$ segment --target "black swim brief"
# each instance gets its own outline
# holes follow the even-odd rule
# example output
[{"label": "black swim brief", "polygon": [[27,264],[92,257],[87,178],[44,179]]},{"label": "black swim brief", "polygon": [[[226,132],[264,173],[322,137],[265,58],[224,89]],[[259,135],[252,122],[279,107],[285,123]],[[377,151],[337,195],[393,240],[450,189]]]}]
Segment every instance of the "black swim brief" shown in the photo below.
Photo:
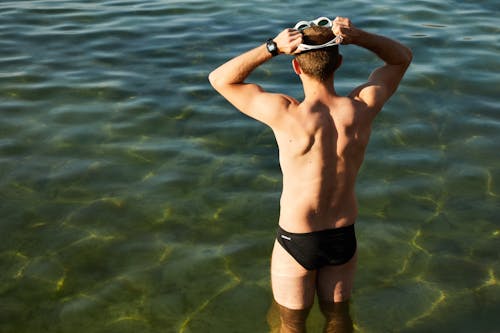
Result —
[{"label": "black swim brief", "polygon": [[343,227],[307,233],[291,233],[286,231],[279,227],[277,234],[277,240],[288,253],[301,265],[308,270],[314,270],[329,265],[340,265],[348,262],[355,254],[357,246],[354,225]]}]

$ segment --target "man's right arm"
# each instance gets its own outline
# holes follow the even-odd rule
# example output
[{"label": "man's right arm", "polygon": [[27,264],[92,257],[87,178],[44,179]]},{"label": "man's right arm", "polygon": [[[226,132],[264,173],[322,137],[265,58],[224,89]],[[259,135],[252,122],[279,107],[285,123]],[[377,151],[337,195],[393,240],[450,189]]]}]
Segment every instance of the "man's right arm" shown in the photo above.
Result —
[{"label": "man's right arm", "polygon": [[410,49],[398,42],[383,36],[373,34],[357,28],[346,18],[337,17],[334,22],[333,30],[336,35],[342,36],[343,40],[343,44],[354,44],[374,52],[377,56],[385,62],[384,66],[379,67],[373,71],[369,77],[368,82],[355,89],[349,96],[365,103],[369,108],[378,112],[389,98],[393,95],[397,88],[412,59],[412,53]]}]

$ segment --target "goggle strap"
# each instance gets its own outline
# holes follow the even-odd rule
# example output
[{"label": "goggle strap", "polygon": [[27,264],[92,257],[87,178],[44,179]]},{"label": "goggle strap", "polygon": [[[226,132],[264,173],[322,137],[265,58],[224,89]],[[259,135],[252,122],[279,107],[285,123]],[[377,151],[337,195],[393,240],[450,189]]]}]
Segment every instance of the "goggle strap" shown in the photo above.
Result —
[{"label": "goggle strap", "polygon": [[328,42],[320,45],[316,45],[300,44],[298,48],[298,49],[302,51],[306,51],[320,49],[332,46],[341,44],[343,40],[341,36],[336,36],[335,38]]}]

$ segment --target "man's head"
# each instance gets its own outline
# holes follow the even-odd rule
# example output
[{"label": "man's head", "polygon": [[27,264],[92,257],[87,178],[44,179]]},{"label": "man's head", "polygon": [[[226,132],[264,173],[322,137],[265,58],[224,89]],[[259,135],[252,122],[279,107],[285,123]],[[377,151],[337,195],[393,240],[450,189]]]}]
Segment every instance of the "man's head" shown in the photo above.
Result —
[{"label": "man's head", "polygon": [[[324,48],[301,52],[295,56],[295,60],[303,73],[315,79],[323,82],[331,79],[335,70],[340,66],[341,60],[341,56],[339,55],[338,44]],[[302,31],[303,35],[302,43],[309,45],[320,45],[328,42],[335,38],[335,36],[330,28],[316,26],[312,26]]]}]

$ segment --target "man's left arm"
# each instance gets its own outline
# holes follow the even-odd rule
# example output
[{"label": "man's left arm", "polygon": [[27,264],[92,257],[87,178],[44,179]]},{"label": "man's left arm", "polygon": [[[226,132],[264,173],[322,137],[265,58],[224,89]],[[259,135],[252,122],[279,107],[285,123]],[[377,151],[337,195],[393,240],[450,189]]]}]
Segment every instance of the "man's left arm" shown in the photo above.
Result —
[{"label": "man's left arm", "polygon": [[[209,78],[210,82],[214,88],[216,90],[240,111],[262,122],[272,126],[277,118],[279,111],[284,109],[290,102],[290,98],[280,94],[274,94],[266,92],[258,85],[245,82],[246,78],[259,66],[272,58],[271,54],[267,49],[265,43],[228,61],[210,73]],[[284,29],[274,40],[280,54],[293,54],[302,40],[302,36],[299,31],[292,29]]]}]

